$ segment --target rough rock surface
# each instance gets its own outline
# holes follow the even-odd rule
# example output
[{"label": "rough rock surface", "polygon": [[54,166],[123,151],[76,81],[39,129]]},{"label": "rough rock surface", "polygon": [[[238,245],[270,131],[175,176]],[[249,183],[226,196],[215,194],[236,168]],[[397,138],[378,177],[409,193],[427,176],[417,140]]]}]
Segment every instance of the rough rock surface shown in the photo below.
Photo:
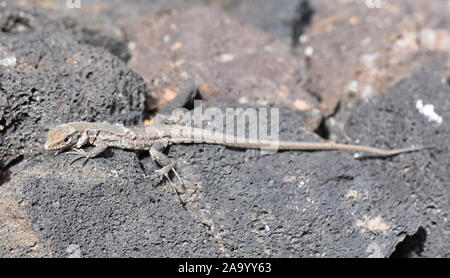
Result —
[{"label": "rough rock surface", "polygon": [[[351,152],[281,152],[261,156],[258,150],[239,150],[201,144],[172,146],[168,154],[178,161],[179,172],[185,182],[186,192],[180,196],[186,203],[185,208],[180,204],[168,185],[156,187],[157,181],[149,177],[155,166],[145,155],[140,164],[134,152],[107,151],[102,158],[92,159],[84,166],[79,163],[70,164],[70,155],[45,156],[14,178],[14,187],[22,188],[28,215],[35,230],[54,256],[220,256],[329,257],[389,257],[407,235],[413,235],[422,223],[417,211],[406,203],[399,203],[398,196],[387,198],[385,193],[393,189],[385,182],[383,169],[366,166],[364,160],[356,160]],[[282,139],[318,140],[317,136],[307,133],[299,115],[282,109],[280,131]],[[380,161],[389,164],[407,179],[416,173],[410,163],[423,156],[418,153]],[[220,98],[207,104],[212,107],[233,107],[237,104]],[[403,172],[406,166],[412,169],[407,173]],[[399,179],[398,187],[404,183]]]},{"label": "rough rock surface", "polygon": [[[319,125],[321,116],[317,99],[302,89],[302,75],[299,70],[301,61],[292,55],[289,43],[267,34],[252,26],[241,22],[221,11],[210,7],[195,7],[186,9],[144,14],[133,18],[124,18],[119,21],[125,28],[134,46],[130,66],[152,84],[153,94],[164,103],[174,97],[175,93],[191,79],[202,85],[201,90],[209,97],[224,95],[242,103],[255,102],[274,103],[302,111],[310,129],[314,129]],[[152,40],[152,44],[145,43]]]},{"label": "rough rock surface", "polygon": [[24,211],[23,200],[20,189],[7,182],[15,177],[15,173],[20,172],[33,157],[42,153],[44,140],[48,129],[60,123],[78,120],[101,121],[105,120],[126,122],[136,124],[142,121],[145,104],[146,86],[141,77],[128,68],[125,64],[101,48],[95,48],[83,42],[81,35],[75,35],[74,30],[67,29],[62,22],[54,21],[44,13],[26,9],[5,9],[0,9],[0,183],[0,221],[3,225],[0,229],[1,255],[10,257],[29,256],[38,257],[52,255],[51,251],[43,247],[28,221],[28,216]]},{"label": "rough rock surface", "polygon": [[299,52],[304,53],[313,49],[310,61],[302,71],[310,78],[304,89],[309,92],[315,92],[321,100],[321,110],[326,115],[330,115],[335,111],[336,105],[340,101],[380,94],[402,79],[424,66],[431,65],[445,75],[450,76],[450,50],[448,46],[450,42],[450,21],[448,16],[450,8],[446,0],[427,1],[423,0],[414,1],[402,0],[378,1],[317,0],[310,1],[315,13],[311,24],[300,40]]},{"label": "rough rock surface", "polygon": [[[395,198],[387,198],[384,193],[392,189],[385,179],[382,167],[376,168],[369,167],[364,160],[355,159],[352,152],[280,152],[268,155],[262,155],[256,150],[235,150],[219,146],[203,145],[192,145],[188,146],[172,146],[169,153],[179,161],[181,176],[187,179],[187,209],[192,211],[196,218],[207,227],[225,255],[229,256],[320,257],[389,257],[394,251],[396,246],[408,235],[414,235],[422,222],[417,211]],[[282,109],[280,116],[281,121],[280,130],[281,139],[317,141],[318,137],[307,132],[298,114]],[[414,167],[409,174],[404,174],[403,170],[410,161],[421,160],[422,154],[416,153],[394,158],[374,159],[384,164],[391,164],[398,174],[402,174],[409,178],[414,172]],[[222,108],[235,106],[235,104],[219,99],[208,103],[208,106]],[[375,121],[373,129],[381,128]],[[402,186],[403,182],[398,178],[397,185]]]},{"label": "rough rock surface", "polygon": [[0,15],[0,22],[4,22],[0,29],[0,51],[2,64],[0,68],[0,161],[8,162],[20,155],[35,154],[42,151],[42,143],[48,129],[60,123],[78,120],[96,121],[111,120],[115,117],[127,119],[129,124],[138,123],[142,120],[145,104],[146,87],[141,77],[128,68],[125,64],[102,49],[83,44],[69,31],[58,25],[51,27],[50,23],[33,25],[34,22],[46,22],[44,15],[4,11]]},{"label": "rough rock surface", "polygon": [[88,161],[85,165],[75,163],[70,166],[70,155],[62,155],[54,157],[50,154],[42,157],[42,161],[23,171],[14,178],[13,185],[23,190],[28,216],[34,230],[38,232],[46,248],[51,249],[54,257],[158,257],[219,256],[219,250],[209,241],[208,236],[183,208],[181,204],[168,193],[155,187],[156,183],[149,177],[144,175],[136,155],[132,152],[117,150],[107,152],[104,157]]},{"label": "rough rock surface", "polygon": [[[418,240],[411,239],[410,253],[403,251],[409,256],[438,257],[450,257],[450,223],[448,218],[450,209],[450,189],[448,185],[450,178],[449,170],[450,164],[449,150],[450,142],[450,87],[445,78],[438,71],[429,69],[422,69],[390,89],[386,94],[361,103],[352,111],[348,123],[347,133],[353,138],[364,144],[380,144],[385,141],[388,147],[416,145],[430,148],[407,156],[400,156],[394,160],[399,162],[394,164],[389,161],[371,160],[363,161],[364,167],[372,169],[375,173],[379,173],[385,186],[381,188],[384,196],[383,202],[390,200],[395,201],[400,206],[418,211],[416,216],[422,218],[421,224],[422,228]],[[433,106],[436,120],[432,117],[431,108],[426,114],[419,111],[420,103]],[[438,122],[439,117],[443,118],[442,123]],[[377,205],[383,208],[384,202]]]},{"label": "rough rock surface", "polygon": [[[325,0],[314,1],[315,18],[298,48],[299,59],[305,59],[308,46],[314,50],[305,69],[298,68],[289,50],[286,30],[273,18],[261,19],[268,1],[251,4],[249,14],[243,1],[225,1],[217,5],[270,34],[234,20],[216,9],[197,7],[176,10],[182,0],[152,2],[92,1],[85,8],[70,12],[76,19],[64,17],[61,8],[46,0],[36,2],[54,12],[33,10],[28,0],[22,10],[0,8],[0,154],[1,168],[9,164],[8,172],[0,175],[0,257],[140,257],[149,256],[189,257],[250,257],[450,257],[448,212],[449,204],[449,89],[448,79],[437,71],[424,69],[402,81],[381,96],[371,94],[389,87],[406,73],[430,61],[442,73],[446,69],[448,22],[446,1],[436,0],[429,6],[425,0],[414,6],[403,0],[390,1],[383,9],[367,9],[362,2],[334,1],[332,6]],[[168,156],[178,161],[177,169],[185,182],[186,191],[177,186],[185,205],[181,205],[169,184],[155,180],[151,175],[157,167],[147,154],[110,150],[83,165],[79,162],[70,164],[71,155],[40,153],[46,130],[57,123],[75,120],[141,122],[146,90],[143,80],[116,57],[126,61],[151,61],[152,68],[163,63],[160,84],[149,75],[144,77],[155,91],[161,84],[166,102],[176,96],[177,83],[187,69],[207,84],[199,89],[210,99],[205,107],[235,107],[258,100],[258,86],[273,78],[296,90],[304,86],[322,102],[322,111],[335,111],[335,100],[348,98],[348,83],[356,80],[361,87],[351,86],[351,93],[364,98],[360,102],[341,105],[337,114],[327,120],[334,123],[326,133],[338,141],[392,148],[419,145],[431,148],[386,159],[372,158],[355,159],[353,152],[281,152],[263,155],[257,150],[243,150],[207,145],[177,145],[167,149]],[[280,97],[268,101],[294,107],[297,112],[281,107],[281,139],[318,141],[320,137],[307,131],[307,125],[298,112],[304,103],[287,102],[282,85]],[[245,68],[257,77],[252,82],[233,84],[237,68]],[[150,42],[156,46],[150,59],[138,55]],[[203,11],[207,20],[222,19],[215,25],[201,25]],[[225,40],[206,27],[226,29]],[[382,28],[400,18],[409,18],[394,28]],[[203,46],[209,59],[202,60],[195,46]],[[279,1],[281,14],[295,1]],[[249,55],[243,60],[232,59],[234,52]],[[279,67],[276,57],[282,57],[290,67]],[[376,91],[364,90],[364,84],[374,84]],[[201,40],[203,35],[215,43],[211,46]],[[367,48],[367,37],[388,39],[372,41]],[[139,16],[129,17],[126,13],[140,10]],[[213,98],[224,93],[235,99]],[[218,85],[230,90],[214,90],[211,85]],[[257,46],[271,44],[276,51]],[[267,54],[258,63],[246,63]],[[147,24],[143,15],[156,19]],[[266,72],[265,63],[271,64],[272,72]],[[182,30],[197,27],[190,35]],[[245,32],[231,32],[242,27]]]}]

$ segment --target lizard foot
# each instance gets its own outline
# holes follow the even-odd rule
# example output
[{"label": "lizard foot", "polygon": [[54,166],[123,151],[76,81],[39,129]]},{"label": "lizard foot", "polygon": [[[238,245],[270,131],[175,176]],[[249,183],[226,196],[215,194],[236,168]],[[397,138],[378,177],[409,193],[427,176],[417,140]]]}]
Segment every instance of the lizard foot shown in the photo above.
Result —
[{"label": "lizard foot", "polygon": [[107,146],[101,144],[96,146],[93,149],[88,152],[85,151],[85,150],[77,148],[74,148],[66,153],[71,154],[73,154],[77,156],[71,163],[72,164],[76,161],[82,158],[85,158],[85,162],[84,160],[83,165],[91,158],[97,157],[100,154],[105,150],[107,149]]},{"label": "lizard foot", "polygon": [[174,162],[159,169],[154,172],[157,178],[162,179],[163,177],[167,179],[171,185],[179,201],[183,203],[177,189],[175,184],[172,181],[169,176],[170,171],[173,171],[174,173],[177,177],[180,183],[183,187],[184,189],[184,186],[181,178],[175,169],[174,168],[175,164]]},{"label": "lizard foot", "polygon": [[167,165],[165,166],[160,169],[154,171],[156,176],[160,178],[164,177],[170,181],[169,176],[170,171],[174,171],[173,172],[179,181],[182,186],[184,187],[183,181],[177,171],[174,168],[175,164],[174,162]]},{"label": "lizard foot", "polygon": [[81,164],[85,165],[89,158],[90,158],[87,152],[82,149],[71,149],[73,150],[66,152],[68,154],[72,154],[76,156],[76,158],[71,161],[70,164],[71,165],[75,162],[79,160],[80,159],[85,158],[84,162]]}]

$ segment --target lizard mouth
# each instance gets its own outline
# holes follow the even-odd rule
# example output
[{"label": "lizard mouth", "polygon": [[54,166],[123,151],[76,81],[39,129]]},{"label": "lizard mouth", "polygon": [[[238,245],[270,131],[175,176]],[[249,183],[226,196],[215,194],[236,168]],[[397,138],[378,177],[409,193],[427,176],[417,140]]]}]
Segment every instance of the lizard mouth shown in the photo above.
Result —
[{"label": "lizard mouth", "polygon": [[49,150],[50,151],[58,149],[57,146],[51,144],[51,142],[47,142],[49,141],[45,142],[44,147],[45,150]]},{"label": "lizard mouth", "polygon": [[44,143],[44,149],[48,151],[69,150],[73,145],[68,145],[54,144],[53,145],[51,141],[48,141]]},{"label": "lizard mouth", "polygon": [[50,146],[46,145],[44,145],[44,149],[47,150],[52,150],[54,149]]}]

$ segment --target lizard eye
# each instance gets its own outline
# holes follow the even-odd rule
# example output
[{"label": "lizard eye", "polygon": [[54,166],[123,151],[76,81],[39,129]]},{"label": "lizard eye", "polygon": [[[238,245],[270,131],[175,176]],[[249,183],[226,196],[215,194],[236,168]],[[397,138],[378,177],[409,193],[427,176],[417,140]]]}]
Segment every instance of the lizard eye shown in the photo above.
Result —
[{"label": "lizard eye", "polygon": [[65,143],[69,143],[71,140],[71,138],[69,137],[65,138],[64,141]]}]

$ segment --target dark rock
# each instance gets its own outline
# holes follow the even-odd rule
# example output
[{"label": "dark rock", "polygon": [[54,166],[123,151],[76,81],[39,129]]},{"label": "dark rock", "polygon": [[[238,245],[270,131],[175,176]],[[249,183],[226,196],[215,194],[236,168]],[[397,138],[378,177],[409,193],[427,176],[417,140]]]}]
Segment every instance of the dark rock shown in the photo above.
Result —
[{"label": "dark rock", "polygon": [[[81,44],[73,34],[63,28],[44,28],[40,24],[32,25],[41,18],[36,14],[30,16],[26,13],[12,14],[5,11],[5,15],[0,13],[0,22],[4,22],[0,29],[0,51],[2,64],[0,68],[0,160],[9,161],[17,156],[35,154],[41,152],[44,138],[48,129],[60,123],[80,120],[91,121],[103,121],[119,115],[128,118],[128,124],[136,124],[140,122],[145,108],[145,96],[147,89],[142,79],[122,62],[100,48],[95,48],[85,44]],[[26,27],[19,28],[18,23]]]},{"label": "dark rock", "polygon": [[[311,13],[309,1],[303,0],[280,0],[276,1],[268,0],[253,1],[237,0],[223,0],[221,1],[212,1],[212,4],[220,5],[221,8],[241,21],[254,26],[274,36],[286,39],[291,37],[294,34],[298,34],[300,25],[307,26]],[[296,39],[298,40],[298,35]]]},{"label": "dark rock", "polygon": [[104,156],[89,161],[83,166],[80,161],[70,164],[71,156],[63,154],[55,157],[50,155],[43,156],[44,162],[38,163],[20,173],[13,181],[14,186],[22,189],[27,202],[27,213],[33,228],[37,231],[45,246],[52,251],[53,256],[60,257],[186,257],[190,256],[201,257],[219,256],[219,252],[202,229],[176,199],[169,193],[153,186],[157,183],[151,178],[144,176],[135,153],[118,150],[116,151],[107,151]]},{"label": "dark rock", "polygon": [[[44,16],[36,10],[21,12],[0,10],[0,165],[22,161],[16,156],[25,156],[21,170],[2,175],[3,183],[0,190],[0,246],[0,256],[115,257],[171,256],[320,257],[449,257],[449,146],[450,90],[447,79],[435,71],[424,69],[397,84],[384,95],[372,98],[368,96],[348,110],[341,141],[386,148],[417,146],[433,147],[389,158],[364,157],[356,160],[352,152],[280,152],[262,155],[258,150],[243,150],[203,144],[171,146],[167,152],[171,158],[178,161],[177,169],[184,181],[185,191],[177,185],[184,207],[177,199],[171,186],[165,181],[160,184],[150,176],[156,167],[147,154],[110,150],[83,165],[80,161],[70,164],[71,155],[38,155],[30,162],[28,158],[39,154],[46,131],[58,123],[76,120],[140,122],[144,106],[145,86],[142,79],[104,49],[108,49],[123,59],[127,59],[126,39],[110,28],[106,37],[96,28],[85,31],[83,23]],[[141,67],[146,79],[167,88],[191,71],[235,100],[213,99],[206,106],[222,109],[261,99],[282,104],[291,104],[299,97],[314,111],[319,104],[304,92],[298,92],[300,68],[291,60],[287,44],[208,8],[191,8],[182,11],[151,12],[150,26],[145,19],[148,10],[128,20],[119,15],[135,45],[133,58],[153,62],[132,65]],[[435,0],[439,5],[400,5],[400,12],[386,15],[386,10],[367,9],[363,4],[348,3],[341,9],[324,5],[325,1],[314,1],[315,18],[305,45],[315,48],[308,69],[312,83],[308,84],[322,102],[322,109],[335,111],[334,101],[341,98],[350,81],[356,80],[362,85],[380,82],[375,89],[386,88],[405,73],[427,61],[443,61],[448,54],[440,50],[449,32],[434,30],[448,25],[440,15],[446,2]],[[298,113],[281,108],[280,139],[318,141],[320,137],[306,131],[307,126]],[[423,30],[417,31],[417,22],[406,20],[391,30],[369,25],[376,20],[380,26],[390,26],[400,18],[421,9],[430,15],[421,25]],[[429,120],[417,107],[431,103],[442,122]],[[360,43],[367,36],[393,38],[377,40],[361,52]],[[249,45],[256,51],[242,60],[230,59]],[[380,76],[365,68],[373,57],[376,67],[389,70]],[[250,71],[256,83],[239,80]],[[439,35],[435,41],[425,41],[426,32]],[[263,56],[261,50],[276,49],[275,54]],[[386,47],[406,42],[406,51],[400,47]],[[240,28],[239,39],[231,39]],[[198,33],[183,32],[183,27]],[[156,43],[145,49],[149,41]],[[415,48],[418,41],[424,48]],[[204,20],[217,24],[205,25]],[[277,65],[279,57],[284,66]]]},{"label": "dark rock", "polygon": [[[131,153],[120,151],[108,151],[100,158],[92,159],[84,167],[77,162],[70,166],[68,156],[62,155],[53,159],[44,156],[44,161],[21,173],[14,180],[16,187],[24,189],[31,221],[45,243],[58,256],[196,256],[207,253],[213,256],[322,257],[387,257],[405,250],[399,244],[406,244],[419,233],[437,236],[440,245],[447,238],[445,216],[448,204],[444,181],[447,174],[443,173],[448,165],[446,156],[448,145],[437,150],[424,150],[388,158],[365,157],[356,160],[352,152],[333,151],[307,152],[280,152],[263,156],[258,150],[242,150],[210,145],[172,145],[167,154],[178,161],[178,171],[184,180],[186,191],[179,194],[185,202],[185,211],[168,185],[154,188],[157,182],[143,176],[142,165],[149,176],[156,167],[144,156],[140,163]],[[414,106],[419,97],[426,103],[434,103],[429,94],[436,98],[447,96],[449,88],[440,75],[426,70],[395,86],[393,92],[357,106],[348,124],[347,135],[363,144],[384,147],[404,147],[416,144],[428,145],[427,140],[436,140],[448,133],[446,124],[439,127],[430,125]],[[319,138],[307,132],[298,113],[280,109],[280,139],[315,141]],[[206,107],[226,108],[237,107],[236,103],[221,99],[208,102]],[[152,240],[159,231],[166,231],[161,248]],[[423,256],[434,242],[431,236],[425,236]],[[437,114],[443,111],[449,101],[445,99],[436,105]],[[189,234],[182,233],[176,227],[189,224]],[[116,246],[121,241],[132,242],[129,246]],[[146,237],[134,231],[149,231]],[[179,248],[180,242],[185,242],[184,248]],[[439,140],[434,146],[443,146]],[[138,250],[132,246],[145,246]],[[439,254],[446,253],[443,247]]]},{"label": "dark rock", "polygon": [[[170,148],[169,154],[179,161],[180,174],[187,180],[185,185],[190,193],[183,197],[187,202],[186,206],[205,226],[227,256],[308,257],[388,257],[406,236],[414,234],[422,223],[419,213],[407,204],[383,194],[392,183],[385,180],[383,171],[365,165],[366,161],[354,159],[352,152],[280,152],[268,155],[261,155],[258,150],[239,150],[209,145],[197,145],[187,146],[177,145]],[[318,137],[308,133],[298,114],[285,110],[280,110],[280,139],[293,140],[318,141]],[[207,103],[209,107],[236,107],[235,103],[225,101],[221,99]],[[375,160],[402,167],[401,158]],[[403,158],[408,160],[417,159],[417,155]],[[402,186],[402,181],[396,181],[398,187]]]},{"label": "dark rock", "polygon": [[[380,196],[384,196],[378,206],[386,209],[386,203],[394,202],[404,209],[417,210],[417,216],[422,218],[421,225],[426,235],[422,252],[413,252],[410,256],[437,257],[450,257],[450,224],[448,220],[448,213],[450,209],[450,189],[448,185],[450,174],[448,170],[450,166],[449,148],[450,144],[450,86],[446,83],[446,78],[436,71],[425,68],[400,82],[383,95],[360,103],[352,112],[347,127],[347,134],[356,141],[363,144],[378,145],[382,147],[395,147],[416,145],[427,147],[418,152],[396,157],[391,160],[366,160],[362,161],[364,167],[372,170],[372,175],[378,177],[384,186],[378,188]],[[442,118],[442,123],[435,122],[419,112],[417,106],[421,101],[423,105],[429,104],[434,106],[435,113]],[[401,209],[394,207],[390,213],[401,215]]]}]

